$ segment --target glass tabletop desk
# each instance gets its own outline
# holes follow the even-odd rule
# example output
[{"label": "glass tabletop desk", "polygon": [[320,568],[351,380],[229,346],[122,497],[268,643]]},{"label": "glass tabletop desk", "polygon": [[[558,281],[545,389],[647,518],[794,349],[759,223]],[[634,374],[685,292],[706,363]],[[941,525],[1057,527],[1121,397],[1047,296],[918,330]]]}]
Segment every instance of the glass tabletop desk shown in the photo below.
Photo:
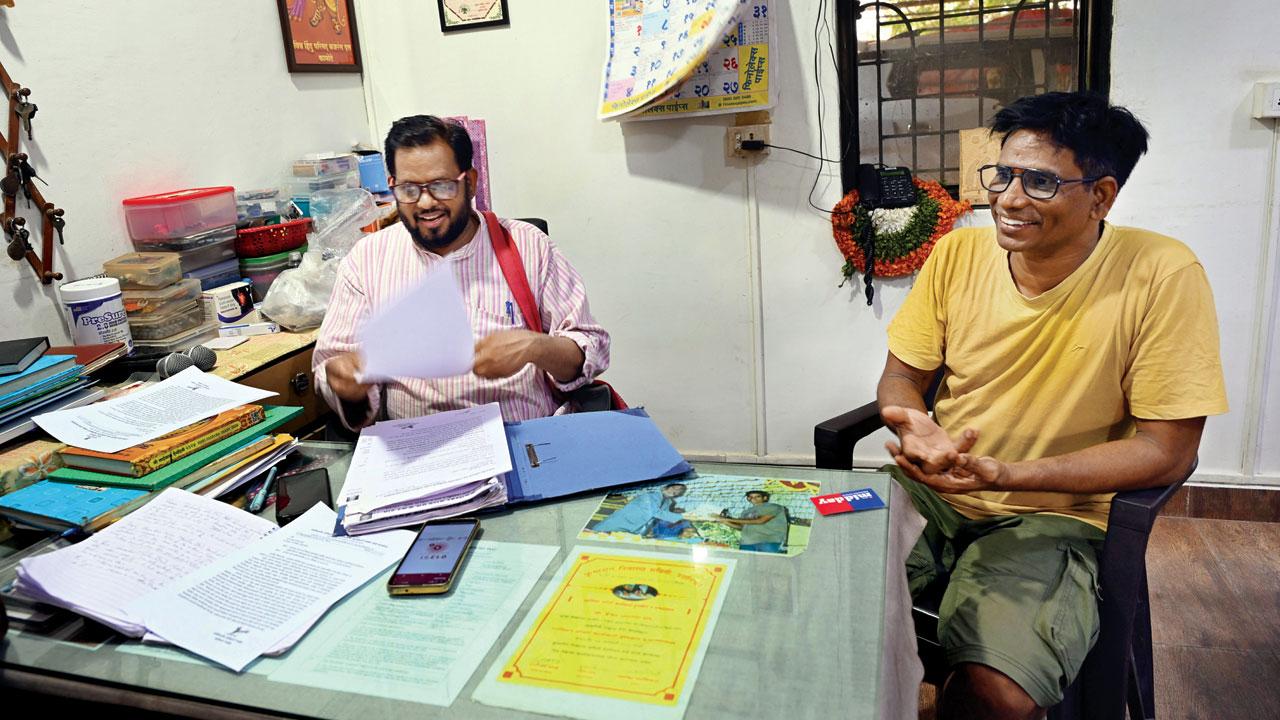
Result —
[{"label": "glass tabletop desk", "polygon": [[[891,647],[903,647],[896,633],[911,633],[893,574],[886,584],[886,566],[901,567],[901,552],[895,551],[889,511],[874,511],[814,518],[808,548],[795,558],[711,549],[710,558],[733,557],[737,563],[699,673],[688,694],[687,718],[878,717],[915,715],[914,687],[905,695],[887,687],[900,679]],[[230,717],[281,715],[327,718],[438,717],[499,718],[539,716],[478,704],[471,699],[476,686],[500,655],[526,614],[536,611],[539,596],[575,545],[605,550],[624,548],[622,544],[577,539],[602,497],[596,494],[482,517],[483,540],[551,545],[559,550],[450,708],[384,698],[371,686],[367,694],[285,684],[251,672],[237,674],[197,659],[178,660],[133,652],[137,645],[101,630],[86,640],[58,633],[40,634],[12,628],[0,649],[0,685],[30,691],[191,715]],[[822,482],[821,494],[871,487],[889,504],[891,480],[884,474],[756,465],[697,463],[699,473]],[[336,491],[346,471],[346,458],[329,467]],[[689,550],[644,547],[651,551],[689,556]],[[911,699],[909,708],[895,707],[894,694]]]}]

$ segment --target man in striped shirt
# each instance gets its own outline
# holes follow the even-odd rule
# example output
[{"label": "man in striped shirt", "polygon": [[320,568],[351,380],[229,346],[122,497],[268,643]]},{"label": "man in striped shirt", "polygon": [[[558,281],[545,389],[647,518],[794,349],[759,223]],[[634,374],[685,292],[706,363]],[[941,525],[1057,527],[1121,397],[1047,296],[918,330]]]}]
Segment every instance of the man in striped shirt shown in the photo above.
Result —
[{"label": "man in striped shirt", "polygon": [[[385,141],[385,155],[401,222],[362,239],[342,262],[313,357],[314,375],[322,394],[350,429],[359,430],[384,414],[391,418],[412,417],[499,401],[505,421],[516,421],[551,415],[565,410],[558,394],[584,386],[608,367],[610,337],[591,315],[581,277],[544,233],[527,223],[501,219],[518,251],[546,333],[530,330],[503,275],[485,223],[471,207],[478,174],[472,166],[472,143],[464,128],[433,116],[417,115],[395,121]],[[474,369],[466,375],[439,379],[400,378],[373,386],[357,380],[361,362],[355,334],[368,318],[417,285],[427,274],[445,266],[457,276],[476,341]],[[422,308],[425,322],[432,308]]]}]

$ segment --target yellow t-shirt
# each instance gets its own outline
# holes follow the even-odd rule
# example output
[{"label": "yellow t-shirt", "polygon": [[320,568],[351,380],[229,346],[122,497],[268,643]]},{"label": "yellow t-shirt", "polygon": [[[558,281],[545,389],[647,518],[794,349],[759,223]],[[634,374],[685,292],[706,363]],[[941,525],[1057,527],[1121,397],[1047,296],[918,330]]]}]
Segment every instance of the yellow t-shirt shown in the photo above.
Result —
[{"label": "yellow t-shirt", "polygon": [[[1135,419],[1180,419],[1225,413],[1227,404],[1221,365],[1216,313],[1206,275],[1194,254],[1179,241],[1149,231],[1108,225],[1088,259],[1056,287],[1035,298],[1023,297],[1012,280],[1007,253],[997,245],[994,228],[965,228],[950,233],[938,242],[888,331],[890,352],[908,365],[925,370],[946,367],[935,405],[936,419],[953,437],[969,426],[980,431],[974,452],[1010,462],[1061,455],[1135,434]],[[941,495],[962,514],[973,519],[1014,513],[1043,512],[1075,517],[1105,530],[1111,494],[984,492]]]}]

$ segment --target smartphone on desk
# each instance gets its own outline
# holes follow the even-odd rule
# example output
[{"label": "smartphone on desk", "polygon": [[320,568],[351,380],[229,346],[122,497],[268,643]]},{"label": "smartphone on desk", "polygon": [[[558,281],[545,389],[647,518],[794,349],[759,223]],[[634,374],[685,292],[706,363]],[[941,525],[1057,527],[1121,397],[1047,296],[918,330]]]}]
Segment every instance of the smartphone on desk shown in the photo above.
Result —
[{"label": "smartphone on desk", "polygon": [[324,468],[318,468],[289,475],[281,475],[277,480],[275,512],[277,524],[282,527],[299,517],[318,503],[333,507],[329,486],[328,471]]},{"label": "smartphone on desk", "polygon": [[467,551],[479,530],[479,521],[473,518],[457,518],[426,523],[421,530],[388,582],[388,592],[393,595],[408,594],[435,594],[448,592],[452,585]]}]

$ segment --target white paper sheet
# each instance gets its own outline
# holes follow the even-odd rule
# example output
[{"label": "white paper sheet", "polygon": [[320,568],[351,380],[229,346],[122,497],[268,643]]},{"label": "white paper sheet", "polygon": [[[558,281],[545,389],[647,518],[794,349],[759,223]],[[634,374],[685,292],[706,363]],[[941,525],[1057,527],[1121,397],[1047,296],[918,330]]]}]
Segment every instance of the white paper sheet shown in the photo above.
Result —
[{"label": "white paper sheet", "polygon": [[142,618],[131,611],[130,606],[142,597],[234,551],[250,545],[276,529],[273,523],[216,500],[170,488],[137,510],[79,544],[21,561],[18,570],[18,587],[23,593],[96,619],[126,635],[139,636],[143,633]]},{"label": "white paper sheet", "polygon": [[272,396],[278,393],[249,387],[202,372],[198,368],[191,367],[159,383],[118,398],[81,407],[37,415],[32,420],[60,441],[72,446],[100,452],[113,453],[156,438],[226,410]]},{"label": "white paper sheet", "polygon": [[318,504],[297,520],[260,542],[209,565],[136,602],[129,611],[143,618],[147,629],[174,644],[238,671],[305,625],[320,617],[329,607],[404,555],[415,535],[408,531],[395,531],[359,538],[331,536],[336,516],[331,509]]},{"label": "white paper sheet", "polygon": [[355,482],[360,491],[358,495],[347,494],[347,514],[368,513],[379,507],[415,500],[502,474],[512,469],[498,403],[433,414],[429,416],[382,422],[363,430],[357,443],[348,473],[348,483]]},{"label": "white paper sheet", "polygon": [[480,541],[475,544],[451,592],[442,596],[388,596],[385,586],[389,571],[343,602],[270,674],[271,681],[443,706],[451,705],[558,551],[552,546]]},{"label": "white paper sheet", "polygon": [[469,372],[473,366],[475,342],[463,297],[449,263],[445,263],[441,268],[427,276],[420,285],[368,320],[359,331],[357,340],[363,356],[362,382],[373,382],[397,377],[428,378],[451,377]]}]

